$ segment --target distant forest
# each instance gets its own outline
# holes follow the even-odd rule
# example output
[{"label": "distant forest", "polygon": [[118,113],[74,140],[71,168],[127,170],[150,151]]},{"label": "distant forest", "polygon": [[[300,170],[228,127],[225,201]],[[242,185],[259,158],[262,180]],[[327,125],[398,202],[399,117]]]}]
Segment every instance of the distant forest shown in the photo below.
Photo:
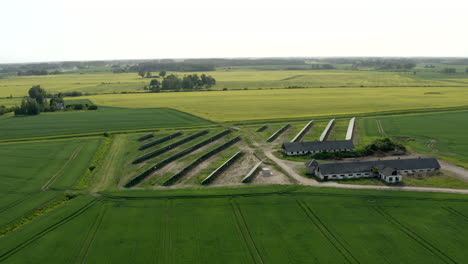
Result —
[{"label": "distant forest", "polygon": [[[51,62],[47,63],[29,63],[7,64],[0,64],[0,74],[12,74],[20,76],[33,75],[45,75],[60,74],[66,72],[71,72],[96,71],[111,71],[115,73],[134,72],[170,71],[183,72],[207,72],[216,70],[218,68],[268,66],[280,66],[287,70],[301,69],[318,70],[334,69],[336,65],[349,65],[352,69],[365,68],[370,68],[376,70],[401,70],[406,71],[415,68],[417,64],[424,64],[431,65],[435,64],[458,65],[468,65],[468,58],[392,58],[370,57],[344,57],[322,58],[307,58],[257,58],[227,59],[223,58],[201,59],[189,59],[133,60],[86,61]],[[315,62],[312,65],[307,63],[311,61]]]}]

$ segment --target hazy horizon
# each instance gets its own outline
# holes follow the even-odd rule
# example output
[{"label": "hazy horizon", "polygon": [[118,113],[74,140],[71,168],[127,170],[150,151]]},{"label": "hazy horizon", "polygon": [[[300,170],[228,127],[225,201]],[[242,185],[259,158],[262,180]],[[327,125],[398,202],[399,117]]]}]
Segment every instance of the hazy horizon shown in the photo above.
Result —
[{"label": "hazy horizon", "polygon": [[435,1],[414,1],[410,2],[399,0],[388,3],[379,3],[368,0],[348,1],[336,0],[325,2],[292,0],[285,3],[280,1],[251,1],[241,0],[234,3],[222,3],[213,0],[189,1],[181,0],[162,3],[142,0],[128,1],[115,1],[103,0],[98,2],[87,0],[72,3],[54,0],[37,1],[27,0],[1,3],[0,23],[7,26],[3,28],[4,39],[0,44],[0,63],[107,60],[207,58],[239,58],[330,57],[468,57],[468,35],[464,34],[468,28],[468,20],[463,18],[468,7],[468,2],[459,0]]}]

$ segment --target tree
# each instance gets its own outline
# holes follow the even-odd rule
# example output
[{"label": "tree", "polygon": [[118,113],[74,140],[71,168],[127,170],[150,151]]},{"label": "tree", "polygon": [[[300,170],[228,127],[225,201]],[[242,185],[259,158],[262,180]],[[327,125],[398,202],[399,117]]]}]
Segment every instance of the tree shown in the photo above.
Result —
[{"label": "tree", "polygon": [[155,79],[152,79],[150,82],[150,86],[159,86],[160,84],[159,80]]},{"label": "tree", "polygon": [[14,109],[15,115],[36,115],[40,113],[40,110],[41,108],[37,101],[29,99],[24,99],[26,100],[22,100],[21,106]]},{"label": "tree", "polygon": [[201,76],[201,80],[202,86],[206,86],[204,87],[209,88],[212,86],[216,84],[216,80],[212,77],[208,75],[202,74]]},{"label": "tree", "polygon": [[169,74],[162,82],[162,89],[165,90],[179,90],[181,87],[181,82],[180,78],[179,78],[173,74]]},{"label": "tree", "polygon": [[160,77],[165,78],[166,75],[166,71],[160,71],[159,74]]},{"label": "tree", "polygon": [[160,92],[160,87],[161,83],[156,79],[152,79],[150,82],[149,90],[151,90],[153,92]]},{"label": "tree", "polygon": [[49,102],[50,110],[51,111],[55,111],[60,110],[61,106],[63,109],[64,101],[60,94],[52,97]]},{"label": "tree", "polygon": [[465,69],[465,74],[468,74],[468,68]]},{"label": "tree", "polygon": [[145,72],[143,71],[139,71],[138,74],[141,78],[144,78],[145,76]]},{"label": "tree", "polygon": [[45,90],[38,85],[34,85],[36,86],[32,86],[28,92],[30,98],[35,100],[41,106],[45,104],[46,98],[47,95]]},{"label": "tree", "polygon": [[0,115],[3,115],[9,112],[9,108],[8,110],[5,106],[1,105],[0,106]]},{"label": "tree", "polygon": [[151,72],[148,71],[146,74],[146,78],[151,78],[152,76]]}]

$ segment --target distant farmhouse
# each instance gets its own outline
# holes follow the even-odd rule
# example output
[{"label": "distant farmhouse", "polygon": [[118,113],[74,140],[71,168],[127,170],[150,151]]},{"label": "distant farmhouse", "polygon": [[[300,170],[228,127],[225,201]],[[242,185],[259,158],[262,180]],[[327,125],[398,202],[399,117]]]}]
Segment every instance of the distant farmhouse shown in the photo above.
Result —
[{"label": "distant farmhouse", "polygon": [[426,175],[435,173],[440,170],[440,165],[436,158],[416,158],[412,159],[380,160],[347,162],[329,163],[319,163],[315,159],[305,163],[307,172],[309,174],[314,174],[319,178],[323,180],[334,180],[358,178],[364,177],[367,178],[378,178],[388,183],[397,183],[402,181],[402,175]]},{"label": "distant farmhouse", "polygon": [[342,151],[351,151],[355,148],[352,140],[339,140],[335,141],[319,141],[297,142],[283,143],[282,148],[286,155],[303,155],[317,153],[327,151],[327,152]]}]

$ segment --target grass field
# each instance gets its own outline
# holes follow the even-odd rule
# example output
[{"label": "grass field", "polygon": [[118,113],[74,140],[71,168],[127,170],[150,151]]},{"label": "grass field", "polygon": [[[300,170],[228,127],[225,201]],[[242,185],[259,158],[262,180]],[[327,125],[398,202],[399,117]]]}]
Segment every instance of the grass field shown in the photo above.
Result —
[{"label": "grass field", "polygon": [[[451,80],[454,79],[467,78],[466,75],[452,75],[429,73],[421,73],[421,75],[414,75],[410,73],[402,73],[367,71],[352,71],[334,70],[322,71],[300,70],[220,70],[207,73],[217,79],[217,85],[211,88],[219,90],[224,88],[231,89],[260,89],[296,87],[318,88],[323,87],[399,87],[450,86],[466,86],[468,83]],[[92,94],[132,92],[144,92],[143,87],[149,83],[150,79],[142,79],[135,73],[129,73],[115,74],[106,72],[106,73],[67,74],[43,76],[25,76],[0,79],[0,97],[14,96],[19,97],[26,96],[29,88],[34,85],[40,85],[52,93],[76,91]],[[178,72],[179,77],[186,74]]]},{"label": "grass field", "polygon": [[292,89],[244,91],[224,91],[180,93],[146,94],[102,95],[84,97],[99,105],[133,108],[149,108],[166,107],[178,109],[214,121],[266,120],[282,118],[329,116],[344,114],[369,113],[385,111],[462,106],[468,105],[468,89],[435,87],[431,88],[364,88]]},{"label": "grass field", "polygon": [[96,111],[57,112],[55,113],[43,113],[37,116],[15,117],[13,116],[0,119],[0,140],[5,139],[25,138],[51,136],[112,131],[143,129],[177,127],[200,126],[213,124],[209,121],[201,119],[189,114],[170,109],[130,109],[102,107]]},{"label": "grass field", "polygon": [[[221,188],[147,192],[138,191],[124,192],[127,198],[93,198],[86,196],[76,198],[64,207],[54,211],[46,218],[40,219],[13,234],[7,235],[0,240],[0,259],[6,263],[43,262],[60,263],[72,261],[94,263],[98,262],[217,263],[378,263],[383,259],[390,263],[425,263],[464,262],[466,256],[464,246],[468,241],[468,226],[465,215],[468,211],[467,197],[460,195],[351,190],[320,189],[309,187],[273,186],[249,188]],[[111,194],[119,196],[122,191]]]},{"label": "grass field", "polygon": [[[460,111],[457,112],[410,115],[393,116],[374,118],[365,118],[362,122],[363,126],[360,130],[360,138],[370,139],[382,136],[387,136],[404,138],[408,139],[407,144],[416,151],[443,158],[464,166],[468,168],[468,135],[466,132],[468,128],[468,111]],[[383,128],[379,130],[379,125]]]},{"label": "grass field", "polygon": [[[101,140],[98,138],[87,138],[85,139],[75,139],[31,142],[25,143],[4,143],[0,144],[0,179],[3,183],[0,187],[0,227],[8,223],[21,216],[27,212],[59,195],[59,193],[53,190],[70,189],[85,172],[89,163]],[[43,192],[47,190],[52,190],[52,191]]]}]

